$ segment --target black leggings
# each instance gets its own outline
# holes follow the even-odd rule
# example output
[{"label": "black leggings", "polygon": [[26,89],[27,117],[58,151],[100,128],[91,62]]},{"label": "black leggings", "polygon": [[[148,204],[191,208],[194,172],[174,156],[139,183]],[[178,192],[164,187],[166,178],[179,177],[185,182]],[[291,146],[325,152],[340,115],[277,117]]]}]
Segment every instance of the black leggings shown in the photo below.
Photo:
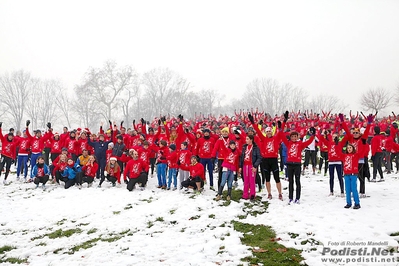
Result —
[{"label": "black leggings", "polygon": [[324,160],[324,168],[325,166],[324,172],[326,175],[328,168],[328,152],[322,151],[320,153],[319,170],[320,171],[321,171],[323,163]]},{"label": "black leggings", "polygon": [[379,174],[381,179],[383,179],[382,162],[383,157],[383,153],[382,152],[378,152],[374,155],[373,162],[373,179],[375,179],[377,175],[377,170]]},{"label": "black leggings", "polygon": [[2,168],[3,170],[4,166],[6,167],[5,172],[5,177],[4,179],[6,180],[9,174],[11,165],[12,165],[12,161],[13,159],[9,157],[5,156],[2,156],[1,160],[0,169],[0,175],[1,177]]},{"label": "black leggings", "polygon": [[298,199],[299,201],[301,194],[301,185],[300,180],[301,168],[301,164],[299,163],[287,163],[287,168],[289,183],[289,199],[292,200],[293,200],[294,180],[295,177],[296,191],[296,199]]},{"label": "black leggings", "polygon": [[146,172],[142,172],[139,176],[138,178],[130,178],[128,184],[127,183],[127,188],[130,192],[131,191],[135,188],[136,183],[141,183],[141,187],[145,187],[148,180],[148,174]]},{"label": "black leggings", "polygon": [[43,183],[44,186],[48,181],[49,179],[49,177],[50,176],[46,175],[42,177],[36,177],[34,178],[34,182],[37,186],[39,183]]}]

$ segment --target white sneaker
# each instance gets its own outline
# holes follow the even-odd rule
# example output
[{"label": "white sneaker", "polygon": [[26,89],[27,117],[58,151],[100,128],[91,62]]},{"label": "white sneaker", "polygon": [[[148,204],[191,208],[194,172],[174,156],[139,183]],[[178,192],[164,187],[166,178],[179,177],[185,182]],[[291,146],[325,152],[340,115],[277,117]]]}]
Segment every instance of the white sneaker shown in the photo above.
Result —
[{"label": "white sneaker", "polygon": [[329,196],[333,196],[335,194],[331,192],[329,195]]},{"label": "white sneaker", "polygon": [[8,183],[6,179],[4,179],[3,182],[4,185],[7,185]]},{"label": "white sneaker", "polygon": [[340,194],[341,198],[345,197],[345,195],[346,194],[342,193]]}]

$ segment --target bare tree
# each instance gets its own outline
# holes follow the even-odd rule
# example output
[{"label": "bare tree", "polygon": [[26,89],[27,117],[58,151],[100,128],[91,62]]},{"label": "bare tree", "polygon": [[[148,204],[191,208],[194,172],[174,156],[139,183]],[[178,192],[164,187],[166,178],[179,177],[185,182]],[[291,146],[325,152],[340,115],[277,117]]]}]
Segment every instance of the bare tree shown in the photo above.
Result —
[{"label": "bare tree", "polygon": [[364,106],[366,111],[371,110],[374,112],[377,112],[389,106],[391,98],[390,92],[385,89],[380,87],[378,87],[374,89],[370,89],[361,95],[361,105]]},{"label": "bare tree", "polygon": [[19,130],[21,125],[21,122],[24,116],[25,108],[28,94],[32,87],[32,81],[30,73],[23,70],[21,70],[11,73],[11,75],[6,74],[0,77],[0,95],[2,96],[1,103],[3,105],[6,107],[5,112],[11,116],[15,125],[16,129]]},{"label": "bare tree", "polygon": [[115,61],[106,61],[102,69],[90,68],[89,70],[85,75],[83,82],[79,87],[90,92],[91,95],[101,107],[99,110],[104,119],[109,120],[112,116],[112,111],[119,109],[119,101],[122,91],[131,86],[135,80],[135,70],[130,66],[126,66],[118,69]]},{"label": "bare tree", "polygon": [[145,94],[144,99],[147,103],[151,105],[151,110],[148,115],[152,116],[156,116],[162,114],[171,113],[171,114],[179,112],[181,103],[180,101],[185,94],[187,93],[190,86],[189,82],[185,79],[180,76],[176,73],[172,71],[167,68],[158,68],[145,73],[143,76],[142,81],[144,88]]},{"label": "bare tree", "polygon": [[[99,122],[101,118],[100,109],[101,108],[96,100],[92,96],[89,90],[87,90],[83,87],[77,86],[74,89],[75,94],[71,101],[73,110],[79,118],[81,123],[84,127],[93,128],[99,127]],[[109,119],[105,120],[106,121]]]},{"label": "bare tree", "polygon": [[67,123],[68,128],[71,128],[71,122],[72,118],[73,106],[71,97],[68,96],[66,90],[60,86],[60,90],[58,94],[54,97],[56,105],[57,105],[59,114],[63,116],[65,119]]},{"label": "bare tree", "polygon": [[140,114],[140,86],[139,75],[134,71],[132,71],[132,78],[130,85],[125,88],[121,93],[121,95],[120,100],[123,113],[123,119],[126,121],[132,121],[133,119],[133,113],[139,117],[143,117],[143,114]]},{"label": "bare tree", "polygon": [[316,96],[312,98],[312,99],[309,103],[307,109],[311,109],[314,113],[322,113],[322,111],[330,111],[338,113],[343,112],[344,109],[348,106],[344,104],[342,100],[335,96],[331,95],[324,94],[320,94]]}]

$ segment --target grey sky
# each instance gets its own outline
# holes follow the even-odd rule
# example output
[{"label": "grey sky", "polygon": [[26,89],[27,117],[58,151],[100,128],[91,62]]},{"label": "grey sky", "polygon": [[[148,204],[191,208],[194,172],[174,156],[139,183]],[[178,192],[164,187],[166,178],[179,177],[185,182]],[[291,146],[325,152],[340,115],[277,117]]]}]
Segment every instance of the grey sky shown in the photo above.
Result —
[{"label": "grey sky", "polygon": [[335,94],[341,98],[354,110],[358,108],[359,95],[368,88],[381,87],[393,90],[399,83],[399,1],[321,1],[129,1],[0,1],[0,73],[9,72],[23,68],[42,78],[59,78],[70,89],[79,82],[89,66],[100,67],[106,59],[115,59],[119,65],[131,64],[141,73],[156,67],[168,67],[189,80],[194,89],[215,89],[228,96],[241,96],[247,84],[257,77],[273,78],[282,83],[289,83],[315,93]]}]

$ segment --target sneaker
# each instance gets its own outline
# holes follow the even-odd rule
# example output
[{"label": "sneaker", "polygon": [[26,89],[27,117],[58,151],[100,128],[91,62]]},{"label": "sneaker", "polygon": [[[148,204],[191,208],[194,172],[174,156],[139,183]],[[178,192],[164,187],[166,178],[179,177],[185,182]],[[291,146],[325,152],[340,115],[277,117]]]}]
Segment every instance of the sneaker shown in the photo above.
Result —
[{"label": "sneaker", "polygon": [[297,199],[293,202],[296,204],[300,204],[300,200],[298,199]]},{"label": "sneaker", "polygon": [[386,180],[384,178],[380,178],[382,179],[378,180],[378,182],[384,182]]},{"label": "sneaker", "polygon": [[39,184],[37,184],[35,188],[37,189],[39,186]]},{"label": "sneaker", "polygon": [[332,191],[329,195],[329,196],[333,196],[334,194]]},{"label": "sneaker", "polygon": [[163,187],[159,185],[155,188],[161,188]]},{"label": "sneaker", "polygon": [[187,188],[184,189],[185,193],[186,192],[190,190]]},{"label": "sneaker", "polygon": [[352,207],[351,206],[351,205],[348,204],[343,207],[347,209]]},{"label": "sneaker", "polygon": [[360,209],[362,207],[358,204],[357,204],[352,208],[355,209]]},{"label": "sneaker", "polygon": [[142,186],[139,187],[140,191],[144,191],[145,189],[145,187],[140,187]]},{"label": "sneaker", "polygon": [[376,182],[376,179],[374,178],[369,181],[371,182]]},{"label": "sneaker", "polygon": [[166,188],[166,186],[164,185],[160,188],[165,190]]},{"label": "sneaker", "polygon": [[5,178],[3,181],[4,186],[5,185],[7,185],[7,180]]},{"label": "sneaker", "polygon": [[42,188],[44,190],[46,190],[46,187],[43,183]]},{"label": "sneaker", "polygon": [[282,194],[279,194],[279,200],[283,201],[283,197]]},{"label": "sneaker", "polygon": [[88,183],[88,188],[91,187],[92,187],[92,183]]},{"label": "sneaker", "polygon": [[268,194],[268,199],[272,199],[272,194]]},{"label": "sneaker", "polygon": [[166,190],[170,190],[172,188],[168,187],[167,186]]},{"label": "sneaker", "polygon": [[322,172],[319,170],[316,172],[319,174]]},{"label": "sneaker", "polygon": [[172,189],[173,191],[177,190],[177,187],[175,187]]},{"label": "sneaker", "polygon": [[195,193],[196,195],[200,195],[201,193],[202,192],[197,190]]},{"label": "sneaker", "polygon": [[213,186],[210,186],[210,190],[216,191],[215,190]]},{"label": "sneaker", "polygon": [[265,184],[262,184],[262,189],[265,189]]},{"label": "sneaker", "polygon": [[255,197],[256,196],[252,195],[251,194],[250,201],[254,202],[255,201]]},{"label": "sneaker", "polygon": [[238,187],[238,182],[236,180],[233,185],[234,187]]},{"label": "sneaker", "polygon": [[215,199],[217,201],[219,201],[221,198],[222,197],[218,194]]},{"label": "sneaker", "polygon": [[283,180],[288,181],[289,181],[289,178],[287,177]]},{"label": "sneaker", "polygon": [[288,205],[290,205],[294,202],[293,201],[292,199],[289,199]]},{"label": "sneaker", "polygon": [[80,184],[78,184],[78,189],[81,189],[82,187],[82,185]]},{"label": "sneaker", "polygon": [[230,195],[227,195],[226,200],[228,201],[232,200],[231,199]]},{"label": "sneaker", "polygon": [[20,177],[18,175],[16,179],[18,181],[20,181]]},{"label": "sneaker", "polygon": [[101,185],[96,186],[99,188],[101,188]]},{"label": "sneaker", "polygon": [[112,187],[115,187],[117,185],[114,183],[112,183]]},{"label": "sneaker", "polygon": [[346,194],[342,193],[340,194],[341,198],[345,197],[345,195]]}]

